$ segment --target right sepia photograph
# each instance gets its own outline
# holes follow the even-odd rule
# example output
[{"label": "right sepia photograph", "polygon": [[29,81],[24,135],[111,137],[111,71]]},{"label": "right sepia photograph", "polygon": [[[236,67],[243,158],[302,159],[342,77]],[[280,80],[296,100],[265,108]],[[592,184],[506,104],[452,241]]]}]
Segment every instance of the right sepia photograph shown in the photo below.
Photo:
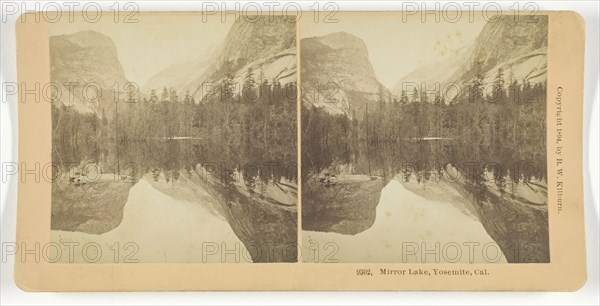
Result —
[{"label": "right sepia photograph", "polygon": [[454,19],[396,13],[338,13],[332,22],[326,23],[303,19],[299,26],[301,109],[301,187],[302,261],[318,263],[341,262],[362,263],[550,263],[548,217],[546,107],[548,16],[496,16],[477,14]]}]

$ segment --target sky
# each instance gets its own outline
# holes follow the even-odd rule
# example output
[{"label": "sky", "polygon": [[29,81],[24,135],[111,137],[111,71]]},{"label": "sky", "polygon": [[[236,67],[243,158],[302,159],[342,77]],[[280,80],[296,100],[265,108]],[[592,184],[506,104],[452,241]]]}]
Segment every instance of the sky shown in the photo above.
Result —
[{"label": "sky", "polygon": [[96,23],[86,22],[81,16],[77,16],[73,23],[67,18],[61,18],[59,22],[49,24],[49,32],[50,36],[57,35],[69,34],[86,30],[92,30],[103,34],[111,38],[115,44],[120,62],[128,80],[143,86],[149,78],[172,64],[198,58],[209,53],[211,49],[223,42],[235,19],[229,17],[224,24],[219,17],[209,16],[204,23],[201,13],[141,13],[134,16],[138,21],[134,23],[124,23],[125,14],[121,14],[119,22],[114,22],[114,16],[103,14]]},{"label": "sky", "polygon": [[469,22],[468,16],[464,16],[455,23],[444,22],[436,23],[433,16],[427,16],[430,21],[423,23],[420,15],[407,16],[404,21],[400,13],[393,14],[360,12],[362,13],[340,13],[335,16],[337,23],[316,23],[308,18],[303,19],[300,28],[300,37],[320,36],[336,32],[343,31],[362,39],[368,48],[369,57],[379,81],[383,83],[387,88],[393,88],[400,79],[422,65],[441,60],[455,54],[458,49],[474,41],[485,24],[483,17],[474,14],[474,22]]}]

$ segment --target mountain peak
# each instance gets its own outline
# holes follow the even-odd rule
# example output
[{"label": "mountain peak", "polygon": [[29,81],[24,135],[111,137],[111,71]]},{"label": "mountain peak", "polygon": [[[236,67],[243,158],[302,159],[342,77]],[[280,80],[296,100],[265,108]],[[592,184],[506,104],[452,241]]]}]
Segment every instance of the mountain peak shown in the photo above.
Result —
[{"label": "mountain peak", "polygon": [[[488,21],[477,38],[475,50],[468,61],[468,76],[472,76],[478,69],[484,72],[488,71],[500,63],[525,56],[537,50],[547,48],[547,35],[548,31],[547,20],[547,16],[534,16],[535,18],[525,21],[517,21],[511,16],[502,16]],[[478,67],[474,66],[478,63]]]},{"label": "mountain peak", "polygon": [[116,48],[114,43],[111,38],[99,32],[91,30],[84,30],[86,31],[81,31],[71,34],[56,36],[54,37],[59,38],[66,39],[71,42],[76,44],[81,47],[105,47],[115,51],[116,55]]},{"label": "mountain peak", "polygon": [[294,18],[283,16],[268,17],[263,15],[260,19],[249,21],[241,18],[233,24],[223,42],[213,51],[200,57],[170,66],[153,76],[144,88],[145,92],[165,86],[171,87],[178,92],[189,92],[198,102],[210,93],[204,92],[203,83],[221,83],[226,76],[231,75],[234,83],[241,84],[247,76],[249,69],[255,71],[254,76],[256,81],[262,82],[259,78],[270,81],[278,81],[283,85],[296,81],[296,26]]},{"label": "mountain peak", "polygon": [[[96,31],[81,31],[76,33],[50,37],[49,42],[50,48],[51,80],[60,84],[63,92],[73,91],[71,94],[73,99],[69,99],[69,95],[62,94],[59,99],[62,104],[74,106],[79,112],[93,112],[112,104],[109,92],[116,81],[122,87],[128,82],[118,58],[116,48],[111,38]],[[101,90],[106,92],[98,103],[92,103],[86,100],[82,90],[83,85],[95,83]],[[74,81],[80,84],[69,90],[63,85]]]},{"label": "mountain peak", "polygon": [[363,40],[358,37],[346,32],[341,31],[332,33],[319,37],[315,37],[319,42],[333,49],[348,49],[355,50],[360,53],[363,53],[368,56],[368,50],[366,45]]},{"label": "mountain peak", "polygon": [[226,38],[220,57],[220,61],[228,61],[232,63],[235,68],[241,68],[244,64],[275,55],[284,50],[295,48],[296,24],[288,18],[284,16],[278,16],[272,18],[262,17],[253,22],[241,21],[234,23]]},{"label": "mountain peak", "polygon": [[369,59],[367,46],[360,38],[345,32],[335,32],[324,36],[305,38],[301,40],[301,66],[303,87],[310,92],[303,95],[303,103],[316,106],[332,113],[349,115],[363,111],[367,104],[376,103],[382,89],[386,96],[390,96],[388,90],[377,80],[374,69]]},{"label": "mountain peak", "polygon": [[347,32],[343,31],[338,31],[340,32],[334,32],[320,37],[323,39],[330,39],[349,40],[356,40],[362,42],[362,40],[356,36]]},{"label": "mountain peak", "polygon": [[[394,93],[400,95],[405,83],[428,84],[432,86],[437,83],[443,86],[449,83],[467,84],[478,74],[482,75],[484,83],[494,82],[500,69],[504,72],[504,80],[507,85],[515,80],[519,81],[542,82],[546,79],[547,59],[546,53],[548,28],[547,23],[547,16],[536,16],[532,19],[516,21],[512,16],[503,16],[488,20],[477,37],[470,45],[459,52],[452,58],[429,63],[421,66],[402,78],[394,88]],[[447,101],[452,99],[459,93],[452,89],[447,88],[448,92],[442,92]]]}]

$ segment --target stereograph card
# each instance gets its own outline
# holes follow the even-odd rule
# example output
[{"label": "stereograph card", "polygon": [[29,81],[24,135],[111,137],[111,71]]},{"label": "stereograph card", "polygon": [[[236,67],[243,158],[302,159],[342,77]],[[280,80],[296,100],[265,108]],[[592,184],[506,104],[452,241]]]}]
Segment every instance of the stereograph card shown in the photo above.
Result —
[{"label": "stereograph card", "polygon": [[20,287],[29,291],[264,290],[574,290],[584,285],[586,274],[583,211],[582,144],[584,22],[573,12],[506,13],[468,12],[438,19],[399,12],[338,12],[324,20],[280,14],[244,14],[226,17],[198,12],[140,12],[130,16],[106,14],[91,23],[85,13],[51,22],[35,14],[24,14],[17,22],[17,62],[19,86],[19,168],[18,211],[15,278]]}]

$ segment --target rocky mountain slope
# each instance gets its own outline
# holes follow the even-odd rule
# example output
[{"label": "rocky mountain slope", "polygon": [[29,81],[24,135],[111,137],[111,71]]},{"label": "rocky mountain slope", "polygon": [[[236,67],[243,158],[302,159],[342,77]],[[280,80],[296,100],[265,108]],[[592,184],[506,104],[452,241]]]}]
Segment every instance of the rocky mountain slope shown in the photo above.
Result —
[{"label": "rocky mountain slope", "polygon": [[[223,43],[212,55],[190,62],[185,62],[169,67],[151,78],[150,82],[144,87],[146,92],[152,89],[160,90],[163,86],[169,87],[179,92],[189,91],[197,101],[207,94],[206,89],[213,88],[205,83],[220,84],[227,73],[233,75],[234,82],[239,89],[245,78],[249,68],[253,70],[255,80],[259,82],[261,77],[269,82],[276,81],[284,84],[296,81],[296,25],[294,20],[283,16],[269,17],[264,16],[256,21],[250,22],[241,19],[233,25]],[[162,84],[156,80],[169,80]]]},{"label": "rocky mountain slope", "polygon": [[[142,93],[147,94],[153,89],[159,92],[164,87],[175,90],[181,94],[189,91],[197,101],[209,93],[204,89],[214,89],[216,86],[202,86],[206,83],[219,84],[227,74],[233,75],[234,81],[239,91],[249,69],[254,70],[254,77],[257,82],[264,80],[271,82],[276,81],[285,84],[296,81],[296,25],[293,18],[281,17],[265,17],[252,22],[241,20],[233,24],[224,42],[208,55],[193,59],[187,59],[164,69],[149,80],[141,89]],[[127,96],[124,86],[128,83],[118,58],[116,47],[110,38],[100,33],[92,31],[84,31],[69,35],[54,36],[50,38],[51,80],[60,84],[61,88],[58,100],[65,105],[72,105],[78,111],[83,113],[104,112],[108,115],[113,111],[115,90],[119,90],[119,98],[124,100]],[[96,96],[93,88],[88,88],[85,96],[83,84],[96,83],[101,90],[101,96],[94,104],[87,101]],[[73,82],[79,82],[79,86],[64,85]]]},{"label": "rocky mountain slope", "polygon": [[[50,37],[50,47],[51,81],[59,84],[60,90],[53,93],[56,100],[67,106],[72,106],[78,111],[84,113],[92,113],[109,112],[114,106],[115,92],[125,92],[124,87],[128,82],[119,61],[115,45],[109,37],[94,31],[82,31],[73,34]],[[121,94],[121,98],[126,98],[126,94]],[[100,89],[97,96],[96,88]]]},{"label": "rocky mountain slope", "polygon": [[[402,78],[394,88],[394,94],[400,95],[403,82],[429,83],[438,82],[444,84],[455,81],[459,84],[469,84],[479,72],[483,77],[484,83],[492,83],[496,79],[499,69],[503,70],[502,75],[506,85],[515,80],[521,82],[526,81],[536,83],[546,81],[547,57],[547,16],[538,16],[524,20],[515,20],[513,16],[503,16],[491,20],[485,25],[472,46],[468,47],[455,58],[449,61],[429,64],[421,67]],[[454,94],[449,92],[447,100],[453,98]]]},{"label": "rocky mountain slope", "polygon": [[424,83],[427,89],[435,88],[436,83],[441,87],[453,81],[457,74],[459,74],[459,69],[465,64],[467,57],[473,50],[473,44],[459,49],[452,57],[438,61],[433,62],[422,66],[408,74],[395,84],[391,91],[397,96],[401,96],[403,88],[409,96],[414,86],[420,86]]},{"label": "rocky mountain slope", "polygon": [[303,103],[307,105],[313,105],[323,109],[332,114],[344,114],[348,115],[357,114],[365,109],[368,104],[375,109],[380,93],[389,100],[390,93],[377,79],[373,68],[369,60],[367,47],[360,38],[344,32],[338,32],[319,37],[305,38],[301,40],[301,78],[303,93]]},{"label": "rocky mountain slope", "polygon": [[202,79],[214,59],[216,51],[214,49],[207,58],[207,56],[202,56],[192,60],[185,60],[174,64],[165,68],[153,76],[143,85],[142,90],[143,93],[150,93],[153,89],[160,93],[163,88],[171,88],[179,92],[184,92],[186,89],[200,86],[195,84],[197,80]]},{"label": "rocky mountain slope", "polygon": [[[504,16],[489,21],[484,27],[476,40],[475,49],[462,68],[462,79],[469,79],[480,69],[487,76],[496,72],[494,69],[502,66],[508,68],[513,65],[513,69],[522,72],[514,77],[539,78],[541,74],[545,75],[545,65],[532,65],[534,62],[527,61],[533,56],[538,56],[543,58],[545,63],[546,54],[548,26],[547,28],[547,16],[536,16],[536,18],[526,21],[525,20],[517,21],[511,16]],[[521,69],[526,67],[530,69]]]}]

